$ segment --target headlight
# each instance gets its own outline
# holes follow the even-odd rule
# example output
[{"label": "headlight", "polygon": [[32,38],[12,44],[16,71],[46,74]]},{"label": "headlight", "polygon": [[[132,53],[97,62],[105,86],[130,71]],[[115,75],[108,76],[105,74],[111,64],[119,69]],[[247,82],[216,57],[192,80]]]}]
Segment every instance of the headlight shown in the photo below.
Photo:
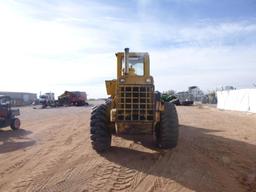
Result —
[{"label": "headlight", "polygon": [[125,81],[125,79],[120,79],[120,83],[124,83]]},{"label": "headlight", "polygon": [[151,83],[151,79],[149,78],[147,78],[146,81],[146,83]]}]

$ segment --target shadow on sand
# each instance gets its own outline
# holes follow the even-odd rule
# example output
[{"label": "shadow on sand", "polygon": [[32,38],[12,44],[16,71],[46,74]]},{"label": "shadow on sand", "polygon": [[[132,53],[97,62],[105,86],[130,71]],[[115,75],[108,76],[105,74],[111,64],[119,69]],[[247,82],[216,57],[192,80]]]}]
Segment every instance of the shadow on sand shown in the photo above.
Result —
[{"label": "shadow on sand", "polygon": [[5,153],[25,148],[31,146],[37,142],[27,137],[25,137],[33,132],[22,129],[12,131],[14,130],[0,130],[0,154],[3,153]]},{"label": "shadow on sand", "polygon": [[[230,139],[215,135],[215,134],[221,131],[216,130],[212,130],[182,125],[184,126],[180,126],[180,133],[179,144],[175,149],[169,150],[160,150],[153,147],[152,141],[135,138],[135,142],[139,142],[144,146],[152,149],[152,151],[148,152],[127,148],[113,146],[109,152],[102,154],[106,159],[119,165],[145,173],[147,175],[152,175],[170,179],[175,181],[184,187],[185,187],[198,192],[211,191],[256,191],[256,146],[245,142]],[[151,180],[144,179],[145,186],[152,186]],[[132,138],[126,137],[127,140]]]}]

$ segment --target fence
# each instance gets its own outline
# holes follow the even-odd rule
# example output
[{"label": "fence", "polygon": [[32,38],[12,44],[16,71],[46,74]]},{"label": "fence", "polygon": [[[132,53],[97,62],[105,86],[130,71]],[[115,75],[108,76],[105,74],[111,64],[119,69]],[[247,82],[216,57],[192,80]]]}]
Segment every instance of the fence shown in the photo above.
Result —
[{"label": "fence", "polygon": [[217,91],[217,98],[218,102],[217,104],[217,108],[227,110],[243,111],[248,112],[256,113],[256,89],[241,89],[239,90],[231,90],[221,91]]}]

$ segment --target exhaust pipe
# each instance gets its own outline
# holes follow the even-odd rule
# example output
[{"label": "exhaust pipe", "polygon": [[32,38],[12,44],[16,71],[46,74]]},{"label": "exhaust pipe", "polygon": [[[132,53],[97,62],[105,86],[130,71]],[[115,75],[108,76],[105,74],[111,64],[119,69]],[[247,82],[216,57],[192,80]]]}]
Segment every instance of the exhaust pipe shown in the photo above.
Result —
[{"label": "exhaust pipe", "polygon": [[125,48],[124,51],[124,56],[125,70],[125,74],[128,74],[128,70],[129,66],[128,66],[129,52],[129,48]]}]

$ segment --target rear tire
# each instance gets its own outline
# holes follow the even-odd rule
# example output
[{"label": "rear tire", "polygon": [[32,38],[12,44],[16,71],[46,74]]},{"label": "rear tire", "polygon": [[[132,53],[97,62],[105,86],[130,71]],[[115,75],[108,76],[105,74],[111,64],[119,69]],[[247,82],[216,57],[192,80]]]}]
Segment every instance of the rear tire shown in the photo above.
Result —
[{"label": "rear tire", "polygon": [[173,148],[177,146],[179,133],[178,117],[176,109],[174,104],[172,103],[166,103],[168,102],[164,103],[164,109],[166,109],[162,112],[161,113],[161,119],[159,124],[156,128],[156,138],[158,147],[164,149]]},{"label": "rear tire", "polygon": [[18,118],[15,118],[11,120],[11,125],[9,126],[13,129],[11,130],[16,130],[20,129],[21,122],[20,121]]},{"label": "rear tire", "polygon": [[90,122],[91,130],[90,128],[91,136],[91,141],[93,149],[95,149],[98,153],[106,151],[110,148],[111,144],[111,131],[109,127],[110,122],[109,119],[109,109],[110,105],[108,104],[103,104],[94,108],[91,114],[91,124]]}]

